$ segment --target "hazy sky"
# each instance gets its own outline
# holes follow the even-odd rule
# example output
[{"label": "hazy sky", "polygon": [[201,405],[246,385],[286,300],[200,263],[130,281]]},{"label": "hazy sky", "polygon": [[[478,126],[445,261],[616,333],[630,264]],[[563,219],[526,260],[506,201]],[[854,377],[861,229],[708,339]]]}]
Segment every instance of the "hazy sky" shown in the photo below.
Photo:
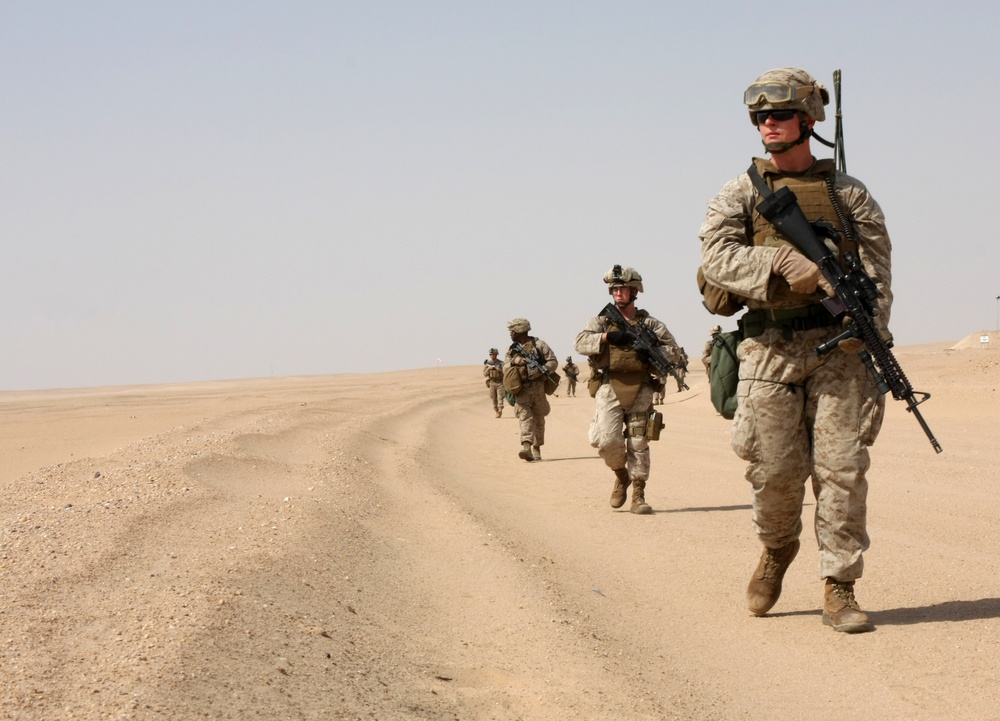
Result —
[{"label": "hazy sky", "polygon": [[[609,299],[601,276],[615,262],[636,267],[646,279],[639,305],[662,319],[694,357],[717,319],[702,309],[694,281],[699,255],[698,231],[708,199],[763,151],[741,100],[746,85],[769,67],[801,65],[831,88],[833,70],[842,69],[847,170],[867,184],[885,211],[894,247],[894,334],[899,345],[955,340],[996,326],[1000,240],[991,229],[998,144],[998,8],[988,3],[797,2],[779,6],[740,2],[519,1],[189,2],[1,0],[0,5],[0,151],[3,343],[0,352],[0,390],[379,371],[482,362],[489,347],[509,344],[505,321],[524,315],[563,361],[576,334]],[[833,112],[817,132],[833,139]]]}]

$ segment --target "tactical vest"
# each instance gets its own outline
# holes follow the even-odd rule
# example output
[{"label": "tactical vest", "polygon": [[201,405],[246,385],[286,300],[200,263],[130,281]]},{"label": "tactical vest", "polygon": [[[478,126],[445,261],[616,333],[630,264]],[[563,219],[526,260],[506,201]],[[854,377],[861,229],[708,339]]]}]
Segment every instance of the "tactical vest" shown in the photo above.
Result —
[{"label": "tactical vest", "polygon": [[[647,373],[651,370],[649,364],[643,361],[633,348],[625,348],[606,343],[604,348],[598,356],[595,362],[597,367],[601,369],[606,369],[614,373]],[[649,316],[647,312],[638,309],[630,324],[634,325]],[[608,331],[621,330],[618,326],[608,323]]]},{"label": "tactical vest", "polygon": [[[839,236],[838,249],[838,259],[843,265],[843,254],[848,251],[856,252],[856,248],[849,247],[840,217],[831,199],[826,177],[832,178],[835,168],[835,161],[828,159],[818,160],[811,168],[803,173],[790,174],[780,171],[769,161],[754,157],[754,165],[767,184],[774,190],[787,186],[793,191],[807,220],[812,221],[821,220],[830,224],[836,229]],[[754,208],[752,213],[753,241],[756,246],[777,247],[783,245],[793,245],[766,219]],[[816,300],[813,294],[806,295],[793,292],[786,283],[777,283],[769,304],[775,307],[794,307],[814,304]]]},{"label": "tactical vest", "polygon": [[[522,348],[530,355],[536,355],[536,338],[529,336],[528,340],[521,344]],[[528,375],[528,368],[526,364],[516,366],[519,375],[523,383],[529,382]],[[544,366],[545,361],[541,358],[541,362]]]},{"label": "tactical vest", "polygon": [[503,372],[503,364],[498,360],[495,364],[491,362],[488,363],[488,379],[493,382],[501,383]]}]

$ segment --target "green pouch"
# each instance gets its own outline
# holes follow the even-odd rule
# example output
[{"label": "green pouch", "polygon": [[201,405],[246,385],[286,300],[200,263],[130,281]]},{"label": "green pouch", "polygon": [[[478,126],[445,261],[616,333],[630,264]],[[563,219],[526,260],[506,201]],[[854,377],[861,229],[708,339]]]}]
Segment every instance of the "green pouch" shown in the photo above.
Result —
[{"label": "green pouch", "polygon": [[715,408],[725,419],[733,419],[737,408],[737,390],[739,379],[739,362],[736,350],[743,337],[742,331],[739,330],[717,334],[713,343],[710,362],[710,397]]}]

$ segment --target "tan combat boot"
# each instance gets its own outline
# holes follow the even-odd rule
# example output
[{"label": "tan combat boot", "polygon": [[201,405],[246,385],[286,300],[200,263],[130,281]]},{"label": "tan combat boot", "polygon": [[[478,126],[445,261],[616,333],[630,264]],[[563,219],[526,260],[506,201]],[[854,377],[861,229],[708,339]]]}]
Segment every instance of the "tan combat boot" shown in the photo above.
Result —
[{"label": "tan combat boot", "polygon": [[862,611],[854,596],[854,582],[843,582],[830,578],[826,578],[825,595],[823,614],[823,623],[831,627],[835,631],[847,633],[860,633],[873,631],[874,627],[869,620],[867,614]]},{"label": "tan combat boot", "polygon": [[532,445],[531,447],[532,461],[541,461],[540,446],[536,445]]},{"label": "tan combat boot", "polygon": [[758,565],[748,585],[747,592],[747,604],[750,611],[757,616],[761,616],[767,613],[775,604],[780,596],[783,577],[796,555],[800,547],[800,541],[796,540],[778,549],[771,549],[765,548]]},{"label": "tan combat boot", "polygon": [[614,469],[616,477],[613,487],[610,499],[610,503],[611,507],[616,509],[621,507],[625,503],[627,495],[627,490],[631,482],[626,468]]},{"label": "tan combat boot", "polygon": [[530,442],[522,442],[522,450],[518,454],[519,457],[524,460],[529,462],[533,461],[532,450]]},{"label": "tan combat boot", "polygon": [[645,502],[644,495],[645,481],[634,480],[633,483],[633,494],[632,503],[630,509],[631,513],[644,515],[653,513],[653,509]]}]

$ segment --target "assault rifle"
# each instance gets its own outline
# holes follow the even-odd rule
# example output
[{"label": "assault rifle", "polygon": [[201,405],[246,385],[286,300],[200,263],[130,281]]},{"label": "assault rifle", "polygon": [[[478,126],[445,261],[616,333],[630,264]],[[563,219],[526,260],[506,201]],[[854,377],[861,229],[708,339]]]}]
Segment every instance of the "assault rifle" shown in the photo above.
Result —
[{"label": "assault rifle", "polygon": [[519,342],[513,342],[510,349],[525,358],[527,366],[531,369],[543,375],[556,387],[560,381],[560,377],[552,372],[547,370],[544,363],[540,362],[534,353],[530,353]]},{"label": "assault rifle", "polygon": [[605,318],[626,333],[632,342],[632,346],[638,353],[643,360],[653,366],[661,377],[672,376],[684,390],[690,390],[676,366],[668,361],[660,349],[660,339],[654,332],[645,325],[640,323],[634,325],[629,322],[614,303],[608,303],[598,316]]},{"label": "assault rifle", "polygon": [[[764,197],[756,209],[789,239],[795,247],[816,264],[834,291],[834,296],[823,298],[822,303],[838,321],[848,317],[851,321],[844,331],[816,348],[817,355],[823,355],[837,348],[840,341],[852,338],[861,339],[866,345],[857,353],[868,369],[880,393],[891,392],[894,399],[906,401],[906,411],[913,413],[937,454],[943,451],[917,407],[930,398],[930,394],[913,389],[891,350],[891,343],[884,340],[875,321],[877,311],[873,303],[878,297],[877,287],[862,265],[859,258],[849,251],[844,254],[845,270],[838,261],[836,253],[819,237],[819,233],[835,241],[838,235],[830,223],[810,223],[806,218],[793,191],[785,186],[772,193],[762,193]],[[762,181],[758,191],[768,190]]]}]

